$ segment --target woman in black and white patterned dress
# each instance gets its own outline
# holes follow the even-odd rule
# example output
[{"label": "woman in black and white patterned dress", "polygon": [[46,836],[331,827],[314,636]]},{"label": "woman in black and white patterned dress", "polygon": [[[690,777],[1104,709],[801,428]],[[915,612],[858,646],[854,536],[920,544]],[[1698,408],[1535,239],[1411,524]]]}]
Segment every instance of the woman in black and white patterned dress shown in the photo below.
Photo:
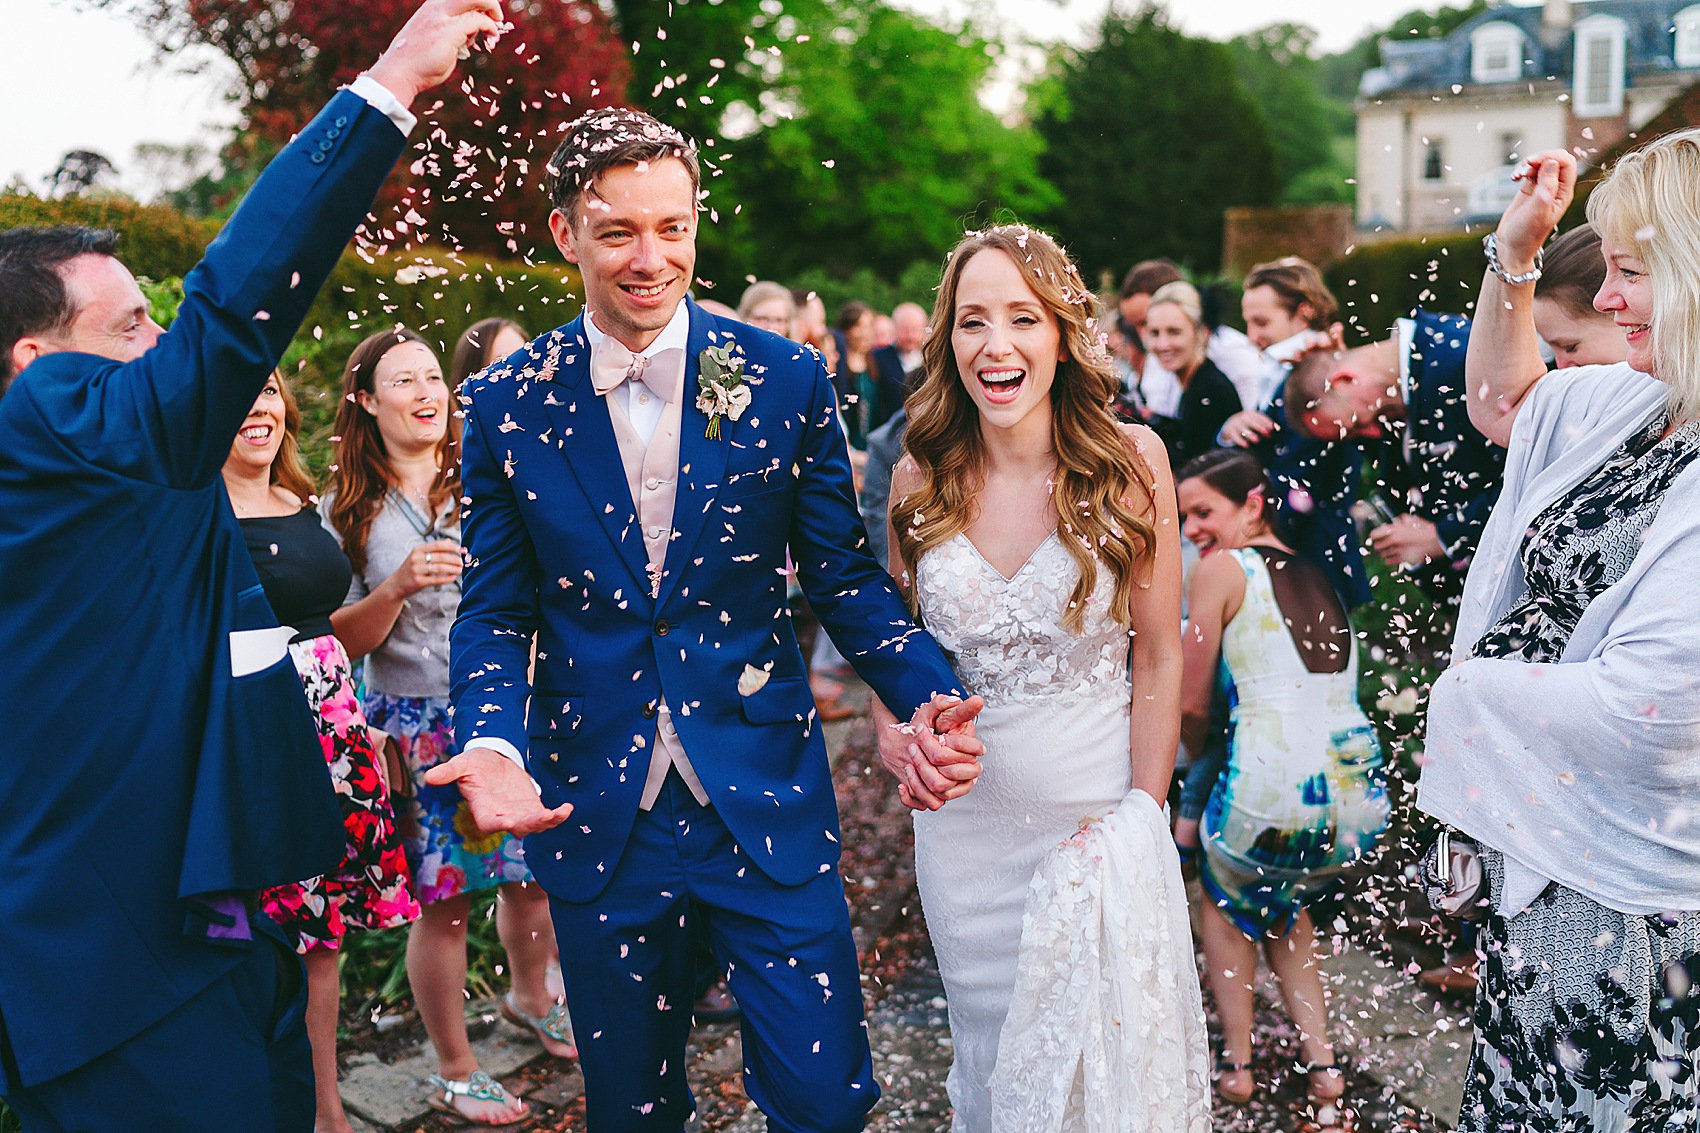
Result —
[{"label": "woman in black and white patterned dress", "polygon": [[1485,909],[1475,1037],[1459,1129],[1671,1133],[1700,1126],[1700,460],[1700,130],[1663,138],[1621,161],[1588,201],[1588,216],[1601,235],[1607,275],[1594,303],[1625,331],[1628,362],[1544,372],[1531,311],[1539,249],[1574,195],[1576,161],[1562,150],[1533,157],[1488,249],[1489,265],[1467,359],[1472,421],[1492,440],[1509,448],[1505,486],[1471,570],[1454,643],[1459,661],[1434,687],[1419,805],[1477,849],[1483,880],[1479,899],[1460,891],[1467,867],[1443,879],[1433,853],[1428,862],[1431,890]]}]

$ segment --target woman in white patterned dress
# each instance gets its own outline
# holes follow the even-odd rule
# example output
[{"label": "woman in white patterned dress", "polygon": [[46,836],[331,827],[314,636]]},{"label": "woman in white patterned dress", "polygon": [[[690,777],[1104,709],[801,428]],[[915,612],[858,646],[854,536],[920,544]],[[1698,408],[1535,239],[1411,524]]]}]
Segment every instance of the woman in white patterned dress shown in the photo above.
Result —
[{"label": "woman in white patterned dress", "polygon": [[[1179,549],[1173,490],[1161,443],[1143,426],[1117,426],[1108,409],[1116,385],[1094,330],[1094,299],[1069,259],[1047,235],[1021,226],[1003,226],[967,236],[948,260],[924,353],[926,374],[909,403],[908,453],[894,474],[891,515],[895,571],[933,635],[951,652],[967,689],[987,699],[976,726],[986,752],[971,791],[943,798],[905,771],[900,796],[916,809],[916,857],[923,904],[948,996],[955,1059],[948,1082],[957,1133],[1118,1129],[1207,1130],[1208,1090],[1203,1019],[1179,865],[1159,803],[1169,786],[1179,726]],[[904,739],[885,726],[881,741],[895,770]]]}]

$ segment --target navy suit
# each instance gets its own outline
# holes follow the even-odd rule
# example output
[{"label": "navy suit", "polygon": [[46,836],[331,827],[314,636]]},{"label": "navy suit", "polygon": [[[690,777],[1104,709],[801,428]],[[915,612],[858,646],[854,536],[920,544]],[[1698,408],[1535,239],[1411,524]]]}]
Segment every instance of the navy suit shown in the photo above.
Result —
[{"label": "navy suit", "polygon": [[[832,385],[816,353],[764,331],[710,315],[691,303],[674,530],[657,595],[651,598],[646,553],[606,403],[588,380],[590,349],[580,320],[545,335],[468,383],[463,475],[470,504],[463,529],[471,561],[451,642],[457,739],[500,737],[528,755],[546,806],[575,805],[564,825],[526,839],[527,863],[552,897],[594,1129],[678,1129],[691,1108],[682,1067],[691,996],[689,904],[700,906],[745,1015],[746,1087],[776,1130],[854,1130],[877,1097],[862,1019],[858,973],[840,880],[838,820],[827,755],[785,600],[788,549],[813,610],[858,671],[900,716],[958,683],[938,645],[911,622],[886,573],[867,552]],[[738,421],[722,420],[720,440],[705,438],[707,419],[695,404],[698,358],[707,346],[732,342],[743,359],[753,401]],[[663,697],[711,805],[700,807],[672,772],[652,810],[638,810],[656,729],[655,706]],[[766,675],[759,690],[739,692],[747,666]],[[532,634],[537,634],[535,688],[526,681]]]},{"label": "navy suit", "polygon": [[[300,1098],[266,1098],[277,1084],[249,1081],[234,1062],[241,1032],[285,1027],[282,1020],[229,1019],[230,1036],[218,1031],[219,1009],[197,1024],[201,1039],[103,1118],[88,1115],[100,1088],[78,1069],[124,1059],[124,1043],[162,1047],[157,1030],[235,973],[245,980],[228,1009],[266,999],[266,981],[299,979],[262,920],[251,941],[211,942],[193,913],[196,895],[246,892],[319,874],[339,859],[344,838],[339,813],[299,679],[288,657],[250,675],[233,676],[231,632],[275,625],[219,473],[243,420],[403,146],[395,126],[358,96],[344,91],[272,162],[191,274],[177,320],[152,350],[127,365],[84,354],[48,354],[23,370],[0,403],[0,648],[9,676],[0,686],[6,740],[0,760],[0,1034],[5,1088],[31,1128],[271,1128],[272,1111],[312,1115],[310,1070]],[[183,1113],[158,1108],[178,1094]],[[241,1109],[218,1114],[223,1096]]]},{"label": "navy suit", "polygon": [[1278,430],[1253,448],[1277,485],[1279,513],[1296,551],[1326,569],[1347,606],[1358,606],[1370,598],[1368,578],[1351,514],[1365,453],[1372,457],[1378,476],[1378,488],[1398,510],[1433,522],[1449,557],[1413,575],[1430,597],[1447,602],[1461,593],[1464,575],[1501,487],[1505,452],[1492,444],[1469,422],[1464,374],[1469,324],[1463,317],[1417,311],[1408,356],[1409,385],[1405,421],[1374,442],[1318,441],[1299,434],[1287,420],[1284,385],[1268,411]]}]

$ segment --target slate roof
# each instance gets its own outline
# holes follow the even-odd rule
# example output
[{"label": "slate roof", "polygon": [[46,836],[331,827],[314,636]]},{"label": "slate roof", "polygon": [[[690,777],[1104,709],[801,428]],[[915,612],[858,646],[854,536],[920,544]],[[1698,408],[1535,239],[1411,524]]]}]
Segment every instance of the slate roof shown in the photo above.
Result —
[{"label": "slate roof", "polygon": [[[1542,6],[1503,6],[1492,8],[1471,18],[1443,39],[1383,40],[1380,45],[1383,65],[1365,73],[1360,85],[1360,96],[1371,97],[1473,85],[1470,62],[1471,35],[1478,27],[1491,22],[1509,23],[1523,31],[1525,58],[1522,78],[1552,78],[1569,82],[1573,74],[1574,32],[1567,28],[1550,49],[1542,43]],[[1677,69],[1674,60],[1674,16],[1697,0],[1583,0],[1571,4],[1573,25],[1595,14],[1608,14],[1623,20],[1627,26],[1625,82],[1628,86],[1667,75],[1693,75],[1700,69]]]}]

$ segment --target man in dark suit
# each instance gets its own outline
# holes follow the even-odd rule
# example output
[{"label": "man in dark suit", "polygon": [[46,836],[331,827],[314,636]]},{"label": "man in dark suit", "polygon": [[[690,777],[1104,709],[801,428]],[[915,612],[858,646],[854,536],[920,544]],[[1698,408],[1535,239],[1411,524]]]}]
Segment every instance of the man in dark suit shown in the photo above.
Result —
[{"label": "man in dark suit", "polygon": [[135,281],[113,256],[115,236],[81,229],[19,229],[0,234],[0,647],[8,670],[0,695],[7,736],[0,762],[0,1089],[30,1132],[56,1130],[308,1130],[315,1097],[302,1015],[305,982],[292,946],[253,906],[255,890],[321,873],[341,856],[343,827],[304,697],[219,476],[238,429],[403,146],[412,98],[449,76],[459,51],[500,26],[495,0],[428,0],[371,70],[333,100],[268,167],[185,284],[183,307],[169,332],[153,323]]},{"label": "man in dark suit", "polygon": [[[706,312],[685,295],[694,276],[699,174],[695,149],[678,131],[634,110],[601,110],[577,120],[552,159],[550,232],[584,279],[586,312],[467,382],[464,443],[465,539],[471,562],[450,646],[456,733],[466,750],[430,772],[430,782],[458,781],[475,810],[497,795],[508,805],[572,810],[571,822],[526,840],[527,859],[551,899],[578,1041],[591,1129],[677,1133],[693,1108],[683,1069],[694,974],[693,930],[703,922],[744,1016],[745,1087],[776,1133],[856,1131],[878,1096],[863,1018],[856,956],[840,877],[838,819],[824,740],[785,602],[788,557],[818,617],[884,702],[910,714],[918,746],[900,773],[900,797],[922,806],[930,784],[952,797],[971,786],[978,741],[952,761],[933,732],[967,727],[979,703],[946,696],[958,683],[937,643],[913,624],[883,569],[867,554],[832,384],[818,355],[774,334]],[[947,778],[923,749],[962,772]]]},{"label": "man in dark suit", "polygon": [[877,377],[883,382],[893,383],[904,391],[913,390],[922,367],[921,349],[927,335],[928,319],[926,311],[917,304],[905,301],[894,308],[891,317],[894,330],[893,342],[872,352],[871,359]]},{"label": "man in dark suit", "polygon": [[1370,545],[1387,564],[1411,570],[1422,588],[1436,601],[1453,602],[1462,592],[1464,577],[1502,484],[1505,455],[1469,422],[1463,364],[1470,323],[1462,317],[1418,312],[1392,338],[1348,351],[1321,351],[1299,360],[1285,386],[1286,418],[1297,433],[1319,442],[1350,441],[1359,445],[1377,468],[1377,496],[1387,501],[1388,520],[1369,532]]}]

